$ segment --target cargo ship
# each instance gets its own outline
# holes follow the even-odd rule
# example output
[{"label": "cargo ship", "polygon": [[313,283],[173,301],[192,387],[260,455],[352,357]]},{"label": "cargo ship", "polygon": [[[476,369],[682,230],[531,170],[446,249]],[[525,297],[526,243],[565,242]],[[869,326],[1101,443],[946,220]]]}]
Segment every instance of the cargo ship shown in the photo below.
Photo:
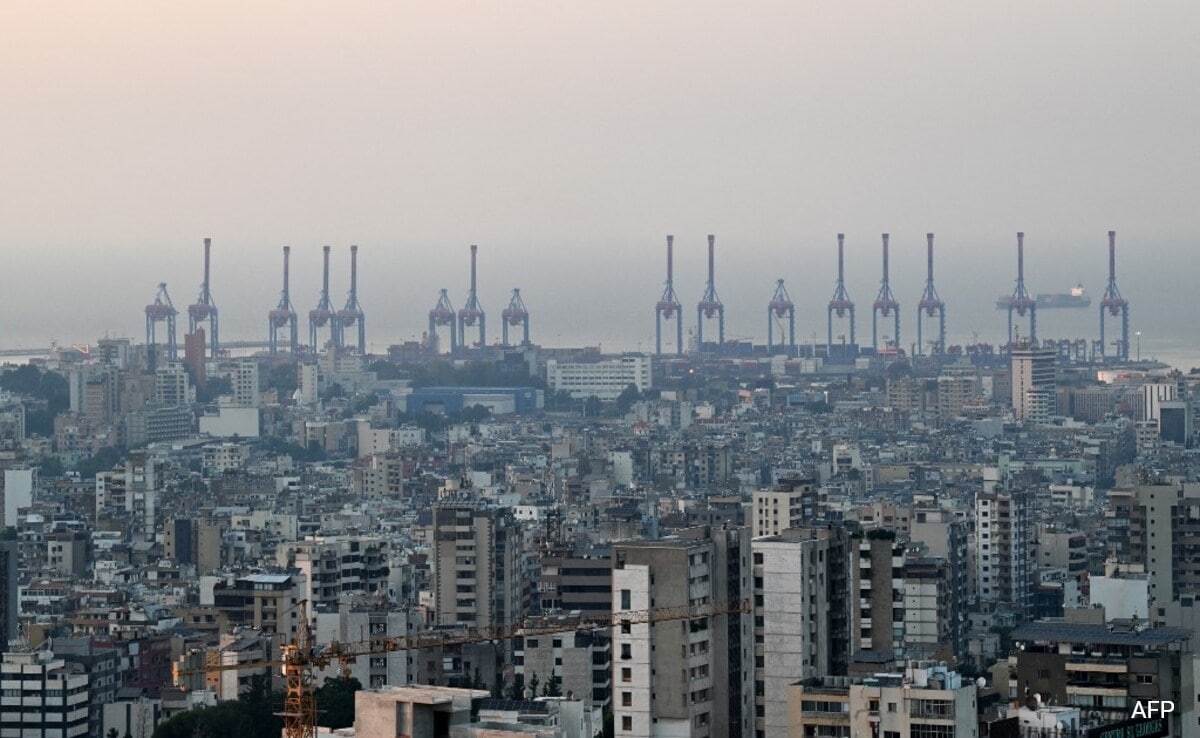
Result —
[{"label": "cargo ship", "polygon": [[[1091,305],[1091,301],[1082,284],[1079,283],[1067,293],[1044,293],[1036,295],[1036,304],[1038,308],[1045,309],[1074,308],[1086,308]],[[1004,295],[998,298],[996,302],[997,309],[1007,309],[1010,301],[1010,296]]]}]

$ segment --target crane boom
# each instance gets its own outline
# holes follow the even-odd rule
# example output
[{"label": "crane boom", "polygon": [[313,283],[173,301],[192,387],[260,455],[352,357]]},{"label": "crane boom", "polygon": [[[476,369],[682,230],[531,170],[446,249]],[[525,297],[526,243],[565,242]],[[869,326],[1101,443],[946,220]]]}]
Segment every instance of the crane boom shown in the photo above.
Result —
[{"label": "crane boom", "polygon": [[173,670],[175,683],[182,686],[185,677],[239,670],[255,670],[281,667],[286,678],[285,717],[285,738],[313,738],[316,726],[315,682],[314,671],[326,668],[336,661],[345,668],[359,657],[410,650],[434,649],[450,646],[577,631],[609,629],[614,627],[706,618],[712,616],[752,612],[751,603],[747,598],[724,601],[597,614],[572,614],[561,617],[529,619],[521,623],[483,628],[435,630],[399,637],[382,637],[354,642],[333,642],[322,648],[315,647],[307,618],[302,609],[301,627],[294,642],[284,646],[282,659],[229,664],[216,663],[215,658],[207,658],[204,667],[181,669],[177,664]]}]

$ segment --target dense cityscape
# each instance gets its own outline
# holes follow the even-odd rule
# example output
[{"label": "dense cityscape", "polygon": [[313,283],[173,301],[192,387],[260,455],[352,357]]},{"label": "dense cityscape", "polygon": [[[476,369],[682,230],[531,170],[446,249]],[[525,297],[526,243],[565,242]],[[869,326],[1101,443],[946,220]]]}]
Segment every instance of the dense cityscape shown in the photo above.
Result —
[{"label": "dense cityscape", "polygon": [[[935,285],[935,234],[926,234],[926,279],[918,302],[889,279],[889,234],[882,234],[879,290],[859,314],[845,277],[843,235],[830,239],[829,263],[838,276],[824,316],[800,316],[822,339],[797,340],[797,310],[781,278],[765,299],[766,334],[755,338],[726,336],[717,238],[708,236],[707,278],[693,312],[674,276],[674,239],[668,235],[662,295],[636,295],[656,336],[654,351],[605,353],[597,346],[545,345],[519,288],[488,323],[474,244],[463,251],[465,299],[432,288],[422,338],[370,352],[369,294],[358,295],[358,247],[323,249],[323,280],[311,310],[299,312],[285,246],[280,294],[262,289],[263,335],[222,341],[212,240],[195,251],[201,287],[193,303],[177,309],[164,282],[144,308],[145,334],[56,347],[0,370],[0,529],[0,738],[165,738],[242,736],[704,738],[1199,735],[1200,462],[1194,448],[1200,372],[1143,359],[1118,282],[1116,233],[1107,233],[1108,285],[1095,306],[1084,290],[1036,295],[1025,286],[1024,234],[1017,233],[1012,288],[995,301],[1004,343],[947,344],[947,305]],[[1039,336],[1039,310],[1088,310],[1099,319],[1091,336]],[[349,255],[348,284],[330,285],[333,254]]]}]

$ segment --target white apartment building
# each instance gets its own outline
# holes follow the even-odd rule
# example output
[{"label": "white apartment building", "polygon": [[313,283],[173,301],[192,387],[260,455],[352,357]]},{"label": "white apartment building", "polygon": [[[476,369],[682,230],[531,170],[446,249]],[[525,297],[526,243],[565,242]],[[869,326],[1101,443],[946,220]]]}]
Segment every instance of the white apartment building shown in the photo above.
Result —
[{"label": "white apartment building", "polygon": [[77,738],[89,734],[89,677],[82,667],[72,667],[49,651],[42,650],[27,653],[21,652],[5,653],[0,664],[0,738],[19,738],[36,735],[40,738]]},{"label": "white apartment building", "polygon": [[0,486],[0,493],[3,497],[3,506],[0,510],[4,514],[0,522],[0,527],[9,526],[18,526],[18,510],[23,507],[31,507],[33,491],[37,484],[38,468],[20,466],[3,470],[2,486]]},{"label": "white apartment building", "polygon": [[605,401],[615,400],[631,384],[637,387],[639,392],[644,392],[652,387],[651,357],[641,354],[624,356],[611,360],[588,363],[562,363],[552,359],[546,363],[547,385],[553,391],[567,391],[574,399],[584,399],[593,396]]},{"label": "white apartment building", "polygon": [[782,531],[803,526],[806,515],[816,515],[816,481],[811,479],[782,479],[776,487],[766,490],[758,490],[753,493],[752,534],[754,538],[779,535]]},{"label": "white apartment building", "polygon": [[1042,423],[1055,414],[1056,406],[1055,386],[1057,357],[1054,349],[1027,345],[1014,347],[1011,352],[1011,392],[1014,414],[1016,420]]},{"label": "white apartment building", "polygon": [[233,404],[239,407],[251,407],[256,408],[260,406],[259,367],[257,363],[252,361],[238,362],[231,377]]}]

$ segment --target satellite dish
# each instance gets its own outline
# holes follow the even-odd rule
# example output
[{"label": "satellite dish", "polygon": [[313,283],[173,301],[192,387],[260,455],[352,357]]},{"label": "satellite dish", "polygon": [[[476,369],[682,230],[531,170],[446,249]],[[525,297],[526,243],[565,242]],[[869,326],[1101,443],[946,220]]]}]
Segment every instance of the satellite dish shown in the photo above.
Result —
[{"label": "satellite dish", "polygon": [[986,686],[986,679],[982,676],[977,678],[976,685],[978,689],[984,689]]}]

